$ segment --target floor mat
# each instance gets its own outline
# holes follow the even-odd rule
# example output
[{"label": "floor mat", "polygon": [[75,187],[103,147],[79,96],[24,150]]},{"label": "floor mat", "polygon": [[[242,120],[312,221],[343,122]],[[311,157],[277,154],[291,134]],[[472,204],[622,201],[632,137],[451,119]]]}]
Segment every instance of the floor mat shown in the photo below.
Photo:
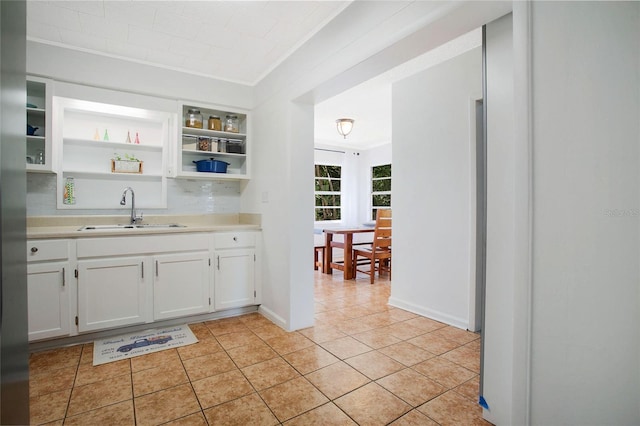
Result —
[{"label": "floor mat", "polygon": [[189,327],[185,324],[176,326],[146,330],[139,332],[94,341],[93,362],[93,366],[152,353],[164,350],[188,345],[199,342]]}]

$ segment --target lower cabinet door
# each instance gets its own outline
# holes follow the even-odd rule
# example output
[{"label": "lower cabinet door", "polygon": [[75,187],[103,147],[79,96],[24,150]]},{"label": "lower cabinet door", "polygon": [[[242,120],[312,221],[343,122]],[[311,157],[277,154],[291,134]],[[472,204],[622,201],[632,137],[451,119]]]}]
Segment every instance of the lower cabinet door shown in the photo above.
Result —
[{"label": "lower cabinet door", "polygon": [[214,285],[214,305],[216,310],[247,306],[255,304],[255,249],[217,250],[215,259],[216,263]]},{"label": "lower cabinet door", "polygon": [[149,305],[150,291],[147,284],[151,279],[145,268],[151,260],[145,261],[145,257],[132,257],[128,258],[116,258],[78,261],[78,331],[84,332],[147,322],[151,320]]},{"label": "lower cabinet door", "polygon": [[28,302],[28,337],[29,341],[62,336],[69,335],[70,331],[69,304],[69,264],[65,262],[54,262],[34,265],[28,265],[27,274]]},{"label": "lower cabinet door", "polygon": [[210,308],[210,277],[209,252],[196,252],[154,256],[154,283],[153,287],[154,297],[154,320],[166,319],[209,312]]}]

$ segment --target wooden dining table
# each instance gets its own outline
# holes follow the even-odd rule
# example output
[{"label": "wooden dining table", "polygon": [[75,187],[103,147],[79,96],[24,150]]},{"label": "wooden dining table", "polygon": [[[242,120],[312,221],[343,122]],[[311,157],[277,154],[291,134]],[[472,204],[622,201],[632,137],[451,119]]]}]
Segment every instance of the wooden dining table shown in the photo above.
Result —
[{"label": "wooden dining table", "polygon": [[[325,236],[325,244],[323,264],[323,272],[327,274],[332,274],[333,269],[343,270],[344,279],[351,279],[355,278],[356,272],[355,266],[352,261],[353,235],[359,233],[374,233],[374,227],[332,227],[323,229]],[[344,259],[342,263],[334,262],[332,248],[342,248],[344,252]],[[343,242],[333,240],[334,235],[343,235]]]}]

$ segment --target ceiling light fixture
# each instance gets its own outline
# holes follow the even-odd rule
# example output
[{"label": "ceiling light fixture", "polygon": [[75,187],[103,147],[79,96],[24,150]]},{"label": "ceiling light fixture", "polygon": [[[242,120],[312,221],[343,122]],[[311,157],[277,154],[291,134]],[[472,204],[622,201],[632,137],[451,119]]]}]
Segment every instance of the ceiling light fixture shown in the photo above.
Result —
[{"label": "ceiling light fixture", "polygon": [[346,136],[352,131],[353,127],[354,120],[353,119],[345,118],[341,118],[336,120],[336,124],[338,133],[344,137],[346,140]]}]

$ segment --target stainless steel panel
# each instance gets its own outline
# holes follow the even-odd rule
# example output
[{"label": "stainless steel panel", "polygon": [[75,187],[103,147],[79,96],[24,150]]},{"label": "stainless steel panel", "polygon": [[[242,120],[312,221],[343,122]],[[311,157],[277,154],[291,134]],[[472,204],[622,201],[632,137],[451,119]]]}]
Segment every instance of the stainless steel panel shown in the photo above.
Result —
[{"label": "stainless steel panel", "polygon": [[1,270],[0,299],[0,424],[29,424],[28,345],[28,334],[26,268],[26,173],[25,169],[26,143],[26,2],[22,0],[0,2],[0,124],[0,210],[0,239],[1,249],[0,266]]}]

